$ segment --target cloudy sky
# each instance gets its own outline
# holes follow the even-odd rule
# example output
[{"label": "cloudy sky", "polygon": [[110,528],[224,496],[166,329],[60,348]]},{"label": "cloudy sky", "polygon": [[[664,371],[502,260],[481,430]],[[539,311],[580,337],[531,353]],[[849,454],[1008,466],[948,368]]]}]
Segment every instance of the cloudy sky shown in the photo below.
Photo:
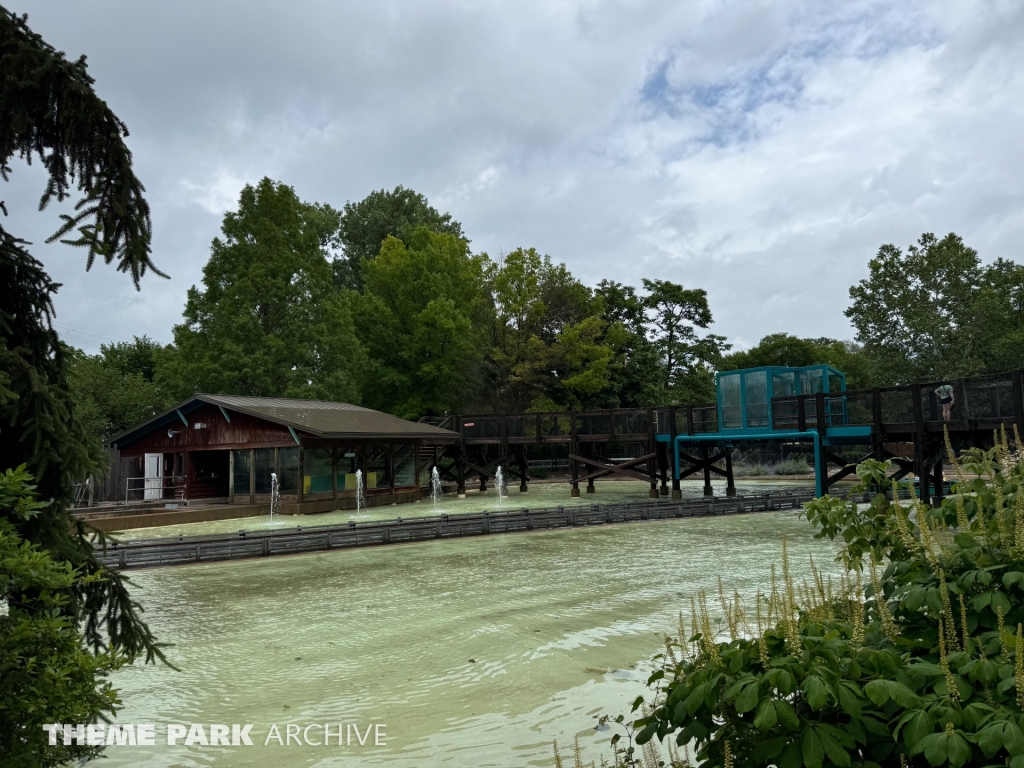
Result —
[{"label": "cloudy sky", "polygon": [[86,274],[81,251],[41,243],[56,226],[57,210],[35,211],[43,183],[37,169],[20,164],[1,195],[11,212],[4,227],[35,242],[34,251],[63,285],[57,303],[59,327],[69,341],[86,349],[143,333],[168,343],[190,286],[198,282],[223,213],[235,205],[241,187],[267,176],[294,186],[301,198],[340,206],[377,188],[412,187],[462,222],[475,251],[500,252],[531,245],[563,262],[588,285],[609,278],[637,285],[646,276],[708,289],[716,330],[743,348],[773,331],[852,338],[844,313],[850,285],[865,276],[867,261],[885,241],[905,246],[926,231],[959,233],[987,259],[1020,259],[1024,195],[1024,4],[1015,2],[777,0],[764,4],[713,0],[430,2],[103,2],[54,3],[6,0],[7,8],[29,14],[31,26],[70,57],[86,53],[98,92],[129,125],[138,174],[146,186],[154,217],[154,261],[172,280],[148,276],[137,293],[128,278],[101,264]]}]

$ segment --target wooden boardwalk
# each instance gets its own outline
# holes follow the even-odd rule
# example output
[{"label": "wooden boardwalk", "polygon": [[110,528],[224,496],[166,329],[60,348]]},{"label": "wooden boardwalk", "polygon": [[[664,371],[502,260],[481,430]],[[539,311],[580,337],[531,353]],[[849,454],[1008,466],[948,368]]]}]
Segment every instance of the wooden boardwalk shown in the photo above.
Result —
[{"label": "wooden boardwalk", "polygon": [[272,556],[473,536],[695,517],[762,512],[797,508],[814,497],[813,491],[800,489],[773,494],[600,505],[508,510],[361,522],[352,521],[345,525],[298,527],[215,535],[153,538],[108,545],[105,552],[98,552],[99,558],[109,568],[131,569]]}]

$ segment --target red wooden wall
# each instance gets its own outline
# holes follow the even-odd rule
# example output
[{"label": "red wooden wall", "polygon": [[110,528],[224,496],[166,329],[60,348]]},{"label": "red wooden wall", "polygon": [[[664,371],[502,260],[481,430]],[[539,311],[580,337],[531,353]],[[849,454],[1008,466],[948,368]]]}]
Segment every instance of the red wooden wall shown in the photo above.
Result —
[{"label": "red wooden wall", "polygon": [[[188,426],[179,418],[170,424],[160,427],[129,444],[119,445],[121,456],[136,456],[148,453],[171,453],[198,450],[215,450],[257,447],[287,447],[297,445],[288,428],[264,420],[229,410],[230,423],[226,420],[218,407],[205,404],[199,408],[186,414]],[[205,423],[205,429],[195,429],[196,423]],[[177,433],[168,437],[168,429]],[[298,433],[301,440],[304,434]]]}]

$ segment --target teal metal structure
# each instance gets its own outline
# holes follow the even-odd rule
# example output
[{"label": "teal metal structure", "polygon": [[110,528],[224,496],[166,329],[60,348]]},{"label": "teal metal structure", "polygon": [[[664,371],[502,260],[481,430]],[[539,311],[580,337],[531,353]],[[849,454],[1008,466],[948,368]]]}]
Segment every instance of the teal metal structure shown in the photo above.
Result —
[{"label": "teal metal structure", "polygon": [[[738,442],[785,441],[807,441],[814,445],[816,491],[819,496],[824,492],[824,478],[827,471],[826,451],[830,446],[871,444],[871,426],[847,425],[845,399],[840,393],[846,392],[846,376],[829,364],[802,367],[783,367],[771,366],[720,372],[716,376],[717,430],[674,435],[661,433],[655,437],[658,442],[672,442],[672,468],[675,480],[695,472],[692,468],[684,473],[680,470],[684,459],[695,467],[708,464],[711,449],[722,449],[727,466],[728,494],[736,493],[732,483],[731,450]],[[819,396],[827,401],[826,418],[814,421],[809,429],[804,414],[773,414],[773,398],[796,398],[803,402],[798,396]],[[686,454],[686,450],[695,448],[702,452],[701,459]],[[708,470],[705,470],[706,493],[710,487]]]}]

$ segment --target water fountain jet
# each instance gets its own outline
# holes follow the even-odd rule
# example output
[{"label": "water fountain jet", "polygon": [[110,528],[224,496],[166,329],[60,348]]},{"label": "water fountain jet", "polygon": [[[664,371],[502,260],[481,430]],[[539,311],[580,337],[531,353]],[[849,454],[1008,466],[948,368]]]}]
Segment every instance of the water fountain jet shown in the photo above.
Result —
[{"label": "water fountain jet", "polygon": [[442,492],[440,475],[437,466],[433,466],[431,474],[431,491],[432,511],[436,514],[439,510]]}]

